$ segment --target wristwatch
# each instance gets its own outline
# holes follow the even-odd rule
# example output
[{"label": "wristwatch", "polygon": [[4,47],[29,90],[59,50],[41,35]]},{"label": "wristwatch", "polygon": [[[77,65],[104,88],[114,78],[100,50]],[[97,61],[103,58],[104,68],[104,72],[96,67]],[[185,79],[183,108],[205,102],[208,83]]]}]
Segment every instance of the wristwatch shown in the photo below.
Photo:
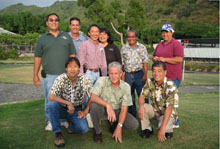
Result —
[{"label": "wristwatch", "polygon": [[123,127],[123,124],[119,123],[117,124],[121,127]]}]

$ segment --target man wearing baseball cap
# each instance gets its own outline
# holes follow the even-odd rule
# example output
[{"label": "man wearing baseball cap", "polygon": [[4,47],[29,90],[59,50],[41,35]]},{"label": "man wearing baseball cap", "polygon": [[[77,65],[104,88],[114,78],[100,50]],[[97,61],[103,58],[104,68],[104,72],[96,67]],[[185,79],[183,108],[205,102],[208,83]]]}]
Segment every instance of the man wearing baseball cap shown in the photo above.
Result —
[{"label": "man wearing baseball cap", "polygon": [[[184,56],[184,52],[182,44],[174,38],[173,37],[174,30],[170,24],[164,24],[161,30],[163,41],[160,42],[157,46],[153,54],[153,61],[160,61],[165,62],[167,68],[167,72],[166,77],[174,82],[177,87],[177,89],[180,85],[182,77],[182,70],[181,66]],[[179,119],[177,119],[176,124],[175,122],[174,128],[179,128]]]}]

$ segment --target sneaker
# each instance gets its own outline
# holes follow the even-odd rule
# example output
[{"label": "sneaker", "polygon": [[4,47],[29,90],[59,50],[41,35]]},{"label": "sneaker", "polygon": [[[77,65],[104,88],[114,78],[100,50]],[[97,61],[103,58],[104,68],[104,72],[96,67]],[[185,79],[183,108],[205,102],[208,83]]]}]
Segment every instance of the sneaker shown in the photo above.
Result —
[{"label": "sneaker", "polygon": [[61,132],[59,132],[55,134],[55,137],[54,144],[59,147],[63,147],[65,144],[63,136]]},{"label": "sneaker", "polygon": [[173,126],[173,128],[179,128],[180,127],[179,124],[179,117],[176,121],[176,122]]},{"label": "sneaker", "polygon": [[45,128],[46,131],[52,131],[52,126],[50,121],[48,121],[48,123],[46,127]]},{"label": "sneaker", "polygon": [[173,132],[169,133],[165,133],[165,137],[168,139],[172,138],[173,136]]},{"label": "sneaker", "polygon": [[98,143],[102,143],[103,142],[102,139],[102,133],[98,134],[94,133],[94,134],[93,138],[94,142]]},{"label": "sneaker", "polygon": [[144,129],[146,130],[143,130],[140,136],[145,139],[151,137],[149,136],[153,134],[153,128],[151,132],[149,129]]},{"label": "sneaker", "polygon": [[93,126],[94,128],[93,123],[91,119],[90,113],[88,113],[86,117],[86,119],[88,123],[89,128],[93,128]]},{"label": "sneaker", "polygon": [[66,121],[62,122],[61,121],[61,126],[63,126],[67,129],[69,126],[68,122]]}]

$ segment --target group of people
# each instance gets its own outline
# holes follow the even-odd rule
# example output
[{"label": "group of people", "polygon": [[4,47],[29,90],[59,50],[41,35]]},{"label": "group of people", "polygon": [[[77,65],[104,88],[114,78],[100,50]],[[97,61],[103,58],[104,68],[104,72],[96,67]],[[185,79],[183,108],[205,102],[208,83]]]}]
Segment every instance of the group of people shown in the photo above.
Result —
[{"label": "group of people", "polygon": [[[137,117],[138,112],[141,123],[141,132],[140,136],[148,139],[153,132],[149,119],[153,118],[159,120],[158,129],[158,140],[163,141],[169,138],[173,137],[173,130],[175,123],[178,128],[179,120],[176,109],[178,106],[178,90],[181,80],[181,63],[183,59],[183,48],[181,44],[172,37],[174,32],[172,26],[168,24],[163,25],[161,30],[163,39],[156,48],[153,55],[152,78],[148,78],[147,74],[149,58],[147,50],[145,46],[137,41],[138,38],[136,30],[129,30],[127,33],[127,44],[120,49],[114,44],[110,32],[105,28],[101,28],[97,25],[93,24],[89,27],[88,36],[80,31],[80,19],[76,17],[71,18],[69,23],[70,33],[59,31],[59,17],[56,13],[52,13],[46,16],[46,24],[48,28],[48,32],[41,36],[37,42],[35,51],[33,83],[37,88],[41,82],[38,74],[42,64],[41,74],[45,100],[45,113],[47,125],[45,130],[52,130],[55,135],[54,144],[60,147],[65,145],[61,127],[62,125],[66,127],[68,133],[85,133],[89,131],[89,127],[87,119],[88,114],[90,115],[94,130],[93,140],[98,143],[102,143],[101,120],[107,120],[108,127],[116,142],[122,142],[122,128],[135,130],[140,126]],[[137,112],[136,106],[135,93],[137,93],[138,97],[139,108]],[[149,103],[150,98],[151,104]]]}]

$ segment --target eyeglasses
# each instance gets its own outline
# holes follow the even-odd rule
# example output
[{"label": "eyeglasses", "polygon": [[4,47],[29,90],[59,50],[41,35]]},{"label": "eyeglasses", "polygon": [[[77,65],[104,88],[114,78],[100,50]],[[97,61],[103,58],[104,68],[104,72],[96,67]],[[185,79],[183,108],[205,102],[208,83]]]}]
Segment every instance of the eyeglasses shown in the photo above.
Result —
[{"label": "eyeglasses", "polygon": [[59,19],[54,19],[56,20],[50,19],[49,18],[49,22],[59,22]]},{"label": "eyeglasses", "polygon": [[136,38],[136,36],[127,36],[127,38]]}]

